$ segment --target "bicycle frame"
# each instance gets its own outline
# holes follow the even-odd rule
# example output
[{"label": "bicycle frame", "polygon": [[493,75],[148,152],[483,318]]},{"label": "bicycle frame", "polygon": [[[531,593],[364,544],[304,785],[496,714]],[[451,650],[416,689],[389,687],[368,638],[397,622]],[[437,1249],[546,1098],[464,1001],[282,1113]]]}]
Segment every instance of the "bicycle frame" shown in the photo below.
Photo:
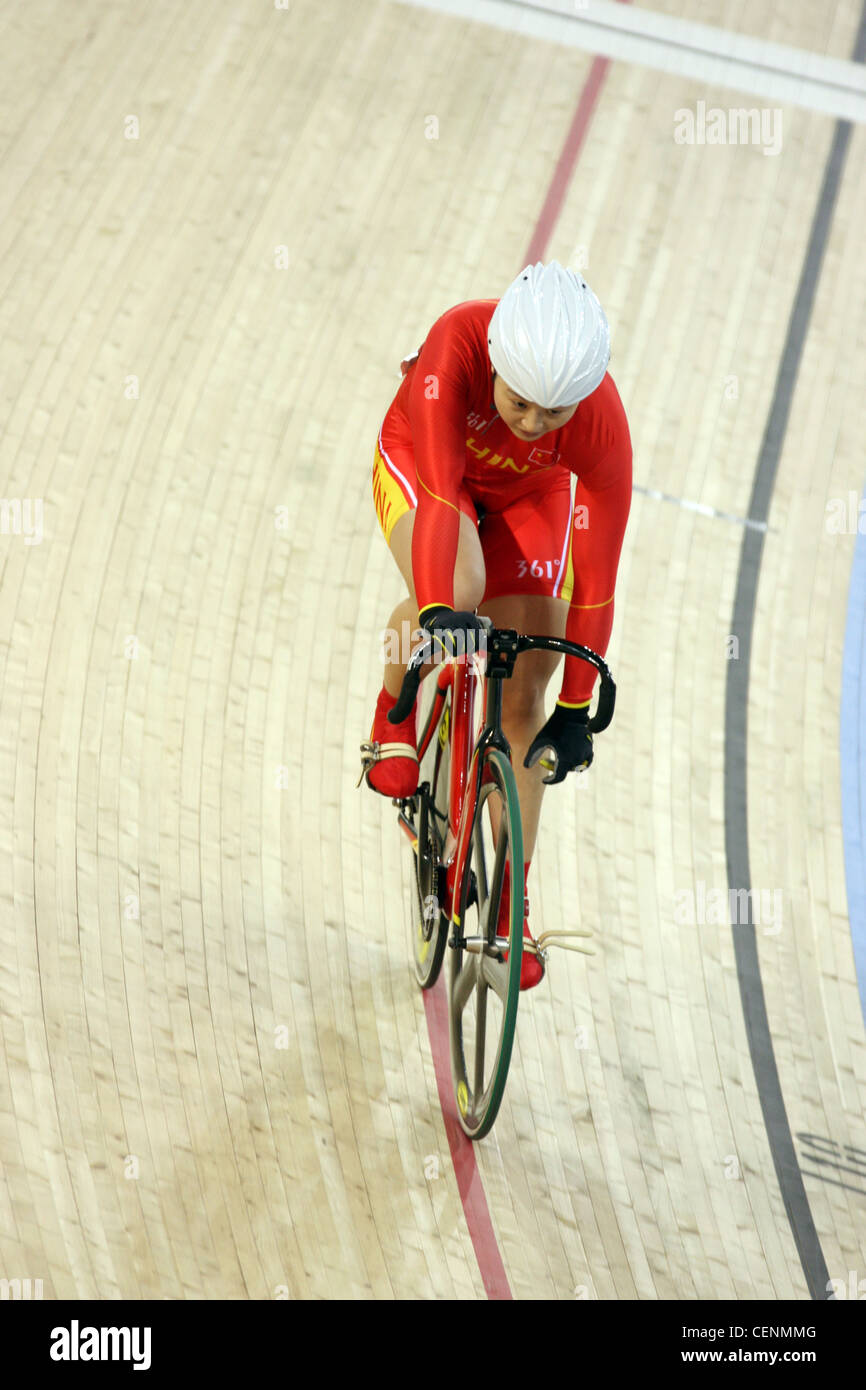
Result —
[{"label": "bicycle frame", "polygon": [[[454,885],[461,881],[470,845],[469,837],[481,784],[481,755],[486,746],[497,746],[510,757],[510,746],[501,729],[502,696],[501,671],[487,672],[487,656],[475,654],[445,663],[436,676],[436,689],[426,731],[418,746],[419,762],[423,759],[435,731],[441,731],[441,710],[450,688],[451,698],[448,735],[450,744],[448,833],[455,841],[452,853],[443,857],[443,867],[449,869]],[[476,713],[479,691],[483,697],[480,718]],[[459,916],[453,912],[452,921],[459,927]],[[409,824],[404,822],[404,829],[409,832]]]},{"label": "bicycle frame", "polygon": [[[449,816],[446,838],[455,837],[453,852],[443,854],[442,862],[453,884],[461,883],[469,848],[469,837],[481,784],[480,757],[486,746],[497,747],[510,759],[511,748],[501,729],[502,699],[502,680],[511,675],[517,656],[524,651],[542,649],[579,657],[593,665],[602,677],[598,709],[587,725],[591,733],[607,727],[614,713],[615,686],[605,662],[592,650],[559,638],[522,636],[510,629],[498,630],[490,626],[486,652],[448,660],[437,673],[433,707],[417,751],[419,762],[424,758],[434,731],[441,731],[440,714],[450,687],[452,696],[450,721]],[[429,645],[418,649],[407,670],[400,701],[414,700],[419,684],[421,663],[430,656]],[[401,809],[398,821],[416,849],[418,841],[417,829]],[[476,718],[476,703],[479,686],[483,695],[481,715]],[[459,927],[459,917],[453,914],[450,919]],[[388,717],[394,720],[397,709]]]},{"label": "bicycle frame", "polygon": [[[470,658],[462,658],[443,664],[436,676],[436,688],[425,732],[418,745],[418,761],[423,760],[434,734],[441,739],[443,728],[441,720],[442,709],[450,689],[451,697],[447,735],[450,742],[448,813],[445,841],[454,840],[455,844],[450,854],[443,856],[443,869],[452,866],[452,882],[459,882],[468,843],[465,833],[461,838],[458,833],[467,820],[470,825],[481,778],[472,775],[477,753],[474,716],[479,687],[485,693],[484,704],[486,708],[486,682],[483,672],[483,659],[477,655]],[[417,832],[403,814],[399,818],[401,826],[415,846]]]},{"label": "bicycle frame", "polygon": [[[394,801],[400,825],[413,849],[413,965],[421,989],[433,989],[450,948],[447,993],[453,1089],[461,1126],[470,1139],[484,1138],[496,1119],[511,1059],[525,949],[532,949],[544,959],[545,938],[582,935],[586,932],[546,932],[526,946],[522,891],[524,847],[519,800],[508,740],[502,730],[503,680],[512,674],[518,654],[541,648],[588,661],[602,677],[597,710],[586,722],[590,734],[607,727],[613,715],[615,686],[602,657],[565,639],[522,635],[488,625],[482,650],[469,656],[453,654],[427,678],[432,695],[422,728],[416,730],[417,757],[429,765],[415,795]],[[417,696],[423,668],[429,669],[435,648],[431,637],[413,652],[389,723],[399,724],[407,717]],[[506,869],[510,864],[511,886],[506,899],[502,897]],[[492,995],[498,996],[500,1008],[487,1009]],[[507,923],[501,920],[503,900],[507,907]]]}]

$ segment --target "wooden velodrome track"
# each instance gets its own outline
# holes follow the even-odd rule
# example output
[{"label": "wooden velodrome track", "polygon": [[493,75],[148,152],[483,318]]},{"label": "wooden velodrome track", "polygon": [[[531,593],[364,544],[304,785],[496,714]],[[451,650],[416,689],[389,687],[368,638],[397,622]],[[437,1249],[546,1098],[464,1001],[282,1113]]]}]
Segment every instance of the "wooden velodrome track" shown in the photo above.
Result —
[{"label": "wooden velodrome track", "polygon": [[[0,1278],[43,1279],[45,1298],[813,1299],[866,1278],[866,1044],[842,839],[840,713],[848,593],[858,534],[827,525],[827,502],[862,490],[866,403],[866,165],[860,0],[806,3],[665,0],[620,21],[660,25],[653,58],[592,49],[580,6],[547,34],[523,29],[526,6],[478,5],[478,18],[390,0],[135,6],[38,0],[2,13],[0,248],[3,442],[0,962]],[[543,985],[522,1000],[507,1097],[490,1138],[451,1154],[423,1000],[409,975],[408,866],[391,805],[354,785],[381,675],[379,635],[401,586],[373,516],[370,476],[376,431],[397,384],[398,363],[449,305],[502,292],[530,254],[583,266],[612,320],[614,374],[633,429],[636,483],[608,656],[619,687],[618,713],[585,780],[548,791],[530,884],[534,926],[591,925],[597,955],[554,957]],[[666,70],[680,20],[834,59],[855,94],[851,116],[801,92],[780,100],[767,74],[735,91],[720,64]],[[700,104],[781,109],[782,146],[675,141],[676,113]],[[750,888],[764,915],[732,922],[730,888]]]}]

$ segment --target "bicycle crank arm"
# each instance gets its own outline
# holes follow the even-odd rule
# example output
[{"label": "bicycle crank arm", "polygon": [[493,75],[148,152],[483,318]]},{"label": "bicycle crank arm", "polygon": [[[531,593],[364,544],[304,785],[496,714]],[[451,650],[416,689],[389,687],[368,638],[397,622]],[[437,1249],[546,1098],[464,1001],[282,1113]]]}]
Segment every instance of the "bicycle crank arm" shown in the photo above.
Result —
[{"label": "bicycle crank arm", "polygon": [[[417,827],[411,819],[409,819],[402,808],[398,815],[398,822],[402,831],[406,834],[412,846],[413,850],[417,850],[419,836]],[[402,807],[407,804],[405,802],[395,803]]]},{"label": "bicycle crank arm", "polygon": [[449,941],[449,946],[465,950],[471,954],[494,954],[494,952],[503,952],[509,948],[509,939],[497,936],[492,944],[485,936],[458,937],[454,935]]}]

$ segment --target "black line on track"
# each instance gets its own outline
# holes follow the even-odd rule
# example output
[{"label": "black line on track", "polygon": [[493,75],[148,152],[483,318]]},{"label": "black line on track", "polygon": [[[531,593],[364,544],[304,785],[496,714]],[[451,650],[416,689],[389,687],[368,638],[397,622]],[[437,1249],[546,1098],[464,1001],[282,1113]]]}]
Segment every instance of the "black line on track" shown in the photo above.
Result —
[{"label": "black line on track", "polygon": [[[811,1299],[828,1299],[829,1274],[808,1201],[781,1090],[767,1014],[749,892],[747,923],[731,923],[742,1005],[754,1073],[778,1182]],[[799,368],[852,130],[850,121],[837,120],[791,315],[755,474],[747,516],[766,523]],[[751,889],[749,854],[746,753],[751,647],[765,532],[747,528],[742,539],[731,632],[739,638],[739,659],[728,661],[725,720],[725,837],[729,889]],[[864,4],[852,59],[861,63],[866,59],[866,8]]]}]

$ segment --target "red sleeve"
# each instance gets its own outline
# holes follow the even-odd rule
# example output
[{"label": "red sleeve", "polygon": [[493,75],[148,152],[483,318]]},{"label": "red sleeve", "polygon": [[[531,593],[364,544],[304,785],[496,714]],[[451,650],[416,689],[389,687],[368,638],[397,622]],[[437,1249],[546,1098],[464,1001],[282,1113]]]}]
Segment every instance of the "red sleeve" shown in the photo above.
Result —
[{"label": "red sleeve", "polygon": [[[582,446],[592,459],[588,467],[582,460],[575,492],[575,506],[571,545],[573,587],[566,627],[566,639],[589,647],[603,657],[606,653],[613,625],[615,583],[632,494],[632,449],[624,410],[611,378],[605,378],[583,426],[588,435]],[[566,658],[560,702],[571,705],[584,704],[590,699],[596,678],[593,668],[576,658]]]},{"label": "red sleeve", "polygon": [[453,580],[459,539],[459,490],[465,469],[466,447],[466,417],[473,381],[479,370],[477,346],[464,310],[469,306],[457,306],[434,323],[408,376],[405,407],[412,433],[418,489],[418,500],[412,543],[412,566],[419,611],[435,604],[454,605]]}]

